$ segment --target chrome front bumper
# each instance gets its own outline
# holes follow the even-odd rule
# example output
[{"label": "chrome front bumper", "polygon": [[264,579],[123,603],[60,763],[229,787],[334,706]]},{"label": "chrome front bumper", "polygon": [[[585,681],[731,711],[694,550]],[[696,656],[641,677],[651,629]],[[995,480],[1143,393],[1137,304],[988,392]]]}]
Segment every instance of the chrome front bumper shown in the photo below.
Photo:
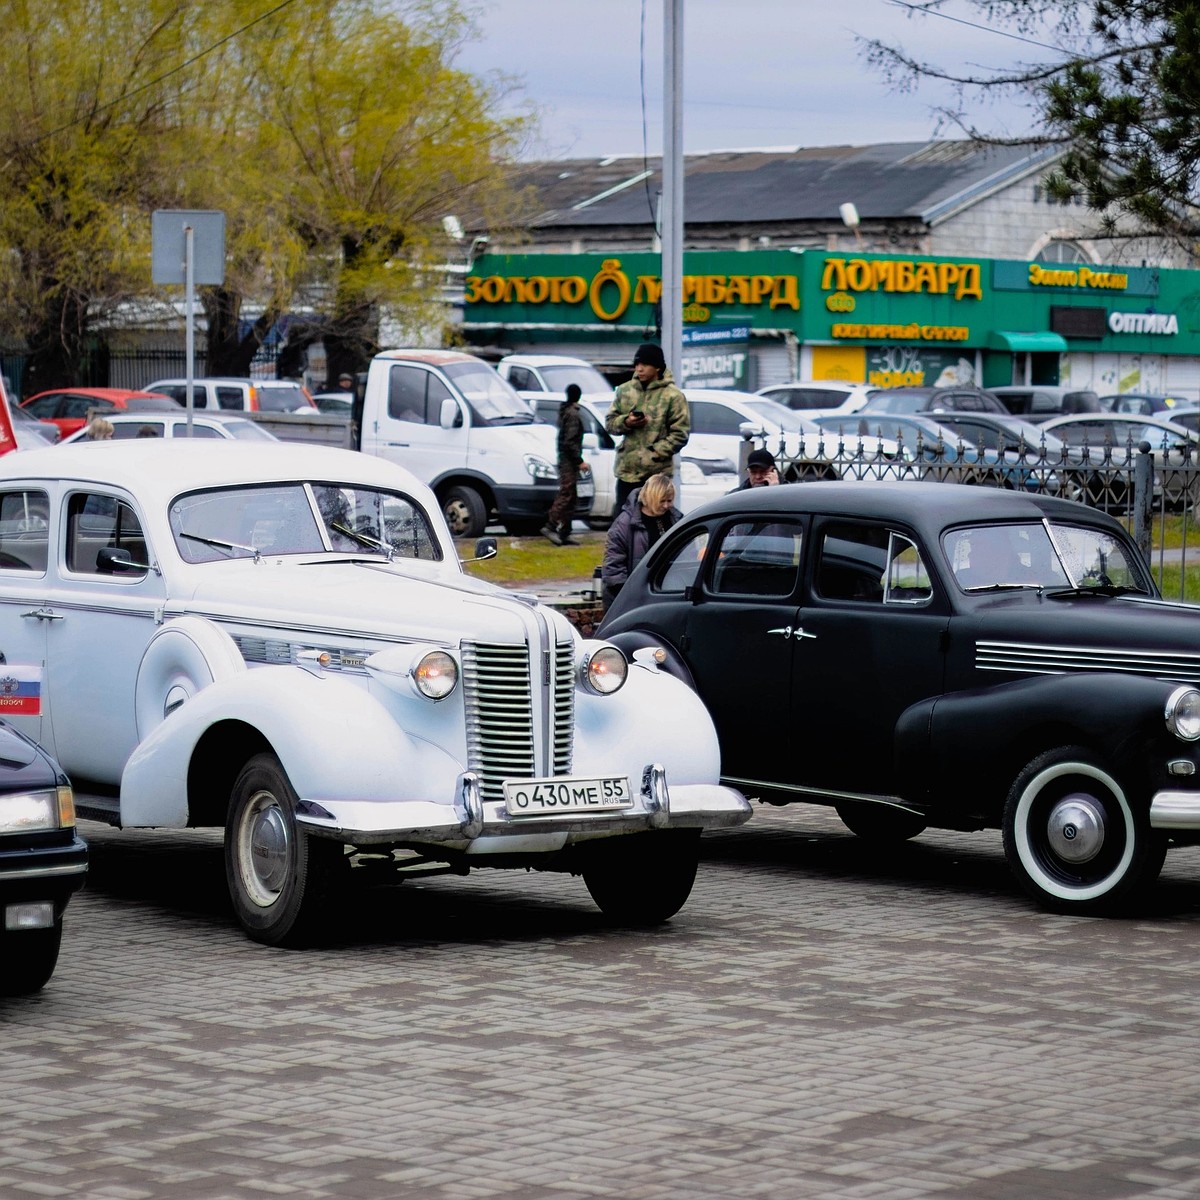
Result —
[{"label": "chrome front bumper", "polygon": [[483,802],[477,774],[465,771],[460,777],[454,806],[422,801],[400,801],[385,803],[347,801],[336,805],[336,813],[319,804],[301,803],[296,820],[313,834],[356,844],[420,842],[468,845],[484,840],[558,835],[550,839],[561,845],[562,835],[626,833],[667,828],[710,828],[738,826],[751,818],[751,804],[738,790],[719,784],[668,785],[663,767],[652,763],[643,771],[642,786],[632,808],[616,812],[585,813],[537,818],[511,818],[502,802]]}]

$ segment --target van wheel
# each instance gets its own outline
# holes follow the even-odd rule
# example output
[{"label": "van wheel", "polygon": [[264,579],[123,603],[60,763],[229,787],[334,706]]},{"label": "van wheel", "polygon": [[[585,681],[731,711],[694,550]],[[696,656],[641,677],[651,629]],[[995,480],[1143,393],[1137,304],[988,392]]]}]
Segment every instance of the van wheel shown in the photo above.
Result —
[{"label": "van wheel", "polygon": [[487,508],[481,495],[472,488],[460,485],[447,489],[442,498],[443,513],[453,537],[476,538],[484,533],[487,523]]}]

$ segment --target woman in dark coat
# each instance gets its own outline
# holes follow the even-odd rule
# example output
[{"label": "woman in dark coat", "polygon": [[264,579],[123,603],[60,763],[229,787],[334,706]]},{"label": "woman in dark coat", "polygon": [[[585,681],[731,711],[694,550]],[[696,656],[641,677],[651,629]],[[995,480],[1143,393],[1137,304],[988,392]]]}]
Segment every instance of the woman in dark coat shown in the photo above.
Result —
[{"label": "woman in dark coat", "polygon": [[604,608],[608,607],[624,585],[634,567],[663,533],[679,520],[682,514],[674,507],[675,491],[671,477],[661,473],[652,476],[636,491],[631,494],[608,531],[601,573]]}]

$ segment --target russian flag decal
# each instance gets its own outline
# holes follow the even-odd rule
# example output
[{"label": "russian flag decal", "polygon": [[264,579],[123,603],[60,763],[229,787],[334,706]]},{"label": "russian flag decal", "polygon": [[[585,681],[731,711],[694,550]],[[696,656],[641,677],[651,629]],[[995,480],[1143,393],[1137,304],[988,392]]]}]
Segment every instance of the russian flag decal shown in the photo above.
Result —
[{"label": "russian flag decal", "polygon": [[4,664],[0,666],[0,716],[41,714],[41,690],[42,670],[40,666],[23,666]]}]

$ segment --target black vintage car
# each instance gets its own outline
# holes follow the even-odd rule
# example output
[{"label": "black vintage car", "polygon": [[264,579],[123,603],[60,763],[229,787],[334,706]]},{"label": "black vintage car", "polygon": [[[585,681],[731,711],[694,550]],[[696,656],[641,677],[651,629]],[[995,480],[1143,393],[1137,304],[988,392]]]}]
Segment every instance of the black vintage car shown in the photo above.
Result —
[{"label": "black vintage car", "polygon": [[[38,991],[52,976],[59,954],[64,912],[71,895],[83,885],[87,868],[87,845],[76,833],[73,792],[60,766],[40,747],[0,719],[0,914],[0,995],[11,996]],[[21,685],[0,666],[0,696],[20,704]]]},{"label": "black vintage car", "polygon": [[665,652],[665,665],[696,687],[714,716],[721,746],[723,780],[762,801],[831,804],[852,832],[875,839],[913,837],[928,826],[962,830],[1001,827],[1007,859],[1022,885],[1047,907],[1073,911],[1110,911],[1158,876],[1168,843],[1194,842],[1200,832],[1200,609],[1163,601],[1135,545],[1117,521],[1079,504],[1031,494],[950,484],[832,482],[746,489],[696,510],[670,530],[638,567],[606,616],[600,632],[629,653],[650,647]]}]

